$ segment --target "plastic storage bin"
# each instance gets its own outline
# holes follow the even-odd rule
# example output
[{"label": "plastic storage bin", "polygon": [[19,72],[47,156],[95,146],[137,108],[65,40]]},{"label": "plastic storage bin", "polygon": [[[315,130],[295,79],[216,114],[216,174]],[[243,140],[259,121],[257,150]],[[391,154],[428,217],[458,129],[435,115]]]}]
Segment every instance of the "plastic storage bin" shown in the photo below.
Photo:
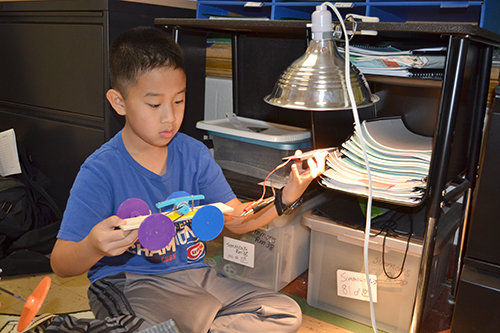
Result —
[{"label": "plastic storage bin", "polygon": [[[207,253],[205,261],[215,268],[223,271],[232,278],[243,281],[265,288],[276,291],[280,290],[301,274],[307,270],[309,261],[309,251],[310,229],[300,224],[302,213],[328,200],[328,194],[321,194],[306,201],[295,211],[291,214],[282,216],[275,219],[265,227],[246,234],[238,235],[231,233],[225,229],[216,239],[207,243]],[[241,253],[237,256],[236,252]]]},{"label": "plastic storage bin", "polygon": [[[311,228],[311,241],[307,301],[310,305],[367,325],[371,325],[368,292],[364,284],[356,281],[366,281],[363,256],[364,230],[357,230],[316,215],[309,211],[303,214],[302,224]],[[374,305],[377,328],[392,333],[407,333],[410,326],[419,271],[422,248],[422,238],[412,237],[401,277],[390,279],[385,275],[382,264],[384,263],[387,273],[393,277],[397,275],[401,269],[407,242],[406,237],[393,238],[387,236],[385,244],[384,259],[382,259],[382,252],[384,236],[370,237],[369,254],[369,266],[370,280],[376,301]],[[432,280],[429,284],[424,317],[441,293],[450,265],[453,235],[460,217],[461,205],[456,204],[441,220],[443,232],[438,233],[433,264]]]},{"label": "plastic storage bin", "polygon": [[[197,122],[197,128],[207,130],[212,136],[214,147],[214,157],[218,164],[224,169],[260,179],[264,179],[279,165],[283,162],[281,158],[293,155],[297,149],[308,150],[311,146],[311,135],[309,130],[301,128],[241,117],[237,116]],[[284,182],[290,171],[290,164],[286,167],[278,170],[273,174],[271,181]]]}]

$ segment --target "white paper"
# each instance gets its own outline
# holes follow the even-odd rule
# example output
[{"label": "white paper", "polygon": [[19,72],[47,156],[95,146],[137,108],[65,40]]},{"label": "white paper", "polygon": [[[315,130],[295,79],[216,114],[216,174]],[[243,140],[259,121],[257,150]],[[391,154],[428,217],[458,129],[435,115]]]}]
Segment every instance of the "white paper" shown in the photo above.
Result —
[{"label": "white paper", "polygon": [[[347,271],[338,269],[337,272],[337,296],[351,298],[365,301],[369,301],[369,294],[368,285],[366,279],[366,275],[363,273]],[[374,304],[377,302],[377,276],[369,274],[370,283],[370,287],[372,294]]]},{"label": "white paper", "polygon": [[20,166],[15,135],[14,129],[10,129],[0,133],[0,175],[5,177],[10,175],[19,174],[22,172]]},{"label": "white paper", "polygon": [[385,152],[391,152],[401,154],[403,153],[408,154],[425,153],[430,155],[432,152],[432,137],[428,137],[416,134],[407,129],[400,117],[395,117],[391,118],[382,118],[369,121],[364,121],[362,128],[364,137],[368,144],[373,146],[380,151]]},{"label": "white paper", "polygon": [[223,258],[228,261],[229,261],[249,267],[254,268],[255,249],[255,245],[251,243],[242,241],[228,237],[224,237],[223,252]]},{"label": "white paper", "polygon": [[[363,122],[361,128],[366,144],[372,179],[373,198],[406,204],[414,204],[420,202],[425,194],[426,183],[432,152],[432,138],[418,135],[409,131],[400,118],[382,118]],[[339,148],[328,155],[326,163],[328,168],[321,176],[321,183],[329,188],[360,195],[367,196],[369,191],[365,162],[361,147],[361,143],[358,131],[355,131],[353,135]]]}]

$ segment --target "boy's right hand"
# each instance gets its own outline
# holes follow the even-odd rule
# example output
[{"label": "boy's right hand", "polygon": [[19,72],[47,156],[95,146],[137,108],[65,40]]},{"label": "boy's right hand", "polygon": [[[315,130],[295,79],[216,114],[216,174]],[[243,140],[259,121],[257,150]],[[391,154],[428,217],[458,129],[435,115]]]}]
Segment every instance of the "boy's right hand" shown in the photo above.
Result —
[{"label": "boy's right hand", "polygon": [[119,226],[127,223],[117,216],[111,216],[95,225],[87,236],[81,242],[74,242],[58,238],[50,256],[50,262],[53,272],[62,277],[76,276],[86,272],[100,260],[104,257],[110,257],[117,256],[125,252],[129,247],[133,245],[138,238],[139,229],[131,230],[122,230]]},{"label": "boy's right hand", "polygon": [[51,266],[53,270],[58,276],[65,277],[77,276],[86,272],[101,259],[105,256],[117,256],[125,252],[129,247],[133,245],[138,238],[138,229],[125,231],[118,227],[127,223],[126,221],[116,216],[111,216],[94,226],[88,235],[81,242],[75,242],[62,239],[57,239],[51,254]]},{"label": "boy's right hand", "polygon": [[122,254],[131,246],[135,243],[138,238],[138,229],[123,231],[119,226],[126,224],[126,221],[116,216],[111,216],[93,227],[90,233],[87,237],[87,241],[91,244],[93,249],[98,252],[99,255],[104,256],[116,256]]}]

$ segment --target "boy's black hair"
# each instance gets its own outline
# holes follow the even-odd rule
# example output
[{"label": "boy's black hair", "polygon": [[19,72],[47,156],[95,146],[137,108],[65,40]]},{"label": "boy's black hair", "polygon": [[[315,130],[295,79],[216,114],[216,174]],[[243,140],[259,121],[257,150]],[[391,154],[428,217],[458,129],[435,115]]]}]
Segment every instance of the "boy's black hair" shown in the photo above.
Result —
[{"label": "boy's black hair", "polygon": [[156,68],[168,67],[185,70],[182,50],[167,33],[159,29],[151,27],[137,27],[122,34],[111,43],[109,58],[111,81],[113,88],[117,90],[125,97],[128,89],[136,84],[138,75]]}]

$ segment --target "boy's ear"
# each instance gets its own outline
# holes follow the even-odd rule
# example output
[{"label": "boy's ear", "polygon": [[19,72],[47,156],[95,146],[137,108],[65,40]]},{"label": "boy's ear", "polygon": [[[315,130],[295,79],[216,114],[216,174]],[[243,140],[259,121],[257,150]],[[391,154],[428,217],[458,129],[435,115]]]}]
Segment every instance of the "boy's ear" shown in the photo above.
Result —
[{"label": "boy's ear", "polygon": [[124,104],[124,99],[120,92],[119,91],[114,89],[107,90],[106,97],[113,108],[119,115],[124,116],[125,116],[126,112]]}]

